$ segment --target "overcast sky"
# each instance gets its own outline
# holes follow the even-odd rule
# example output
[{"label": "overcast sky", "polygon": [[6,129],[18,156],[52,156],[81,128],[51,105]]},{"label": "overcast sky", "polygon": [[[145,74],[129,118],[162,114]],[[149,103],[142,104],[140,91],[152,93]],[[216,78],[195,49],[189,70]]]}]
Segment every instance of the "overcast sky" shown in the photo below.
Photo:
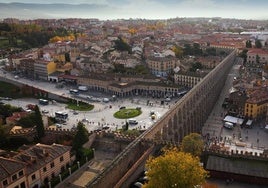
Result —
[{"label": "overcast sky", "polygon": [[[110,7],[115,7],[118,12],[119,9],[119,13],[114,15],[116,16],[110,19],[121,18],[143,18],[152,19],[182,17],[222,17],[227,18],[250,19],[268,19],[268,0],[44,0],[0,0],[0,3],[18,2],[25,3],[43,3],[41,4],[57,3],[80,4],[84,3],[91,4],[98,4],[107,5]],[[103,18],[107,18],[105,17],[105,13],[103,13]],[[96,17],[100,15],[100,12]]]}]

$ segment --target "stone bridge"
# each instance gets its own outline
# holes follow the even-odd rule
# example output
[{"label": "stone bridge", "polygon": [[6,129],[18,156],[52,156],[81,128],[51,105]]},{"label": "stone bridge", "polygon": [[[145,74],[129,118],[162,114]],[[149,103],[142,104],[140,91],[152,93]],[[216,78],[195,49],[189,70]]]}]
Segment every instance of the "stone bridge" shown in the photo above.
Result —
[{"label": "stone bridge", "polygon": [[236,50],[233,50],[227,57],[182,98],[153,126],[128,145],[124,151],[114,159],[110,166],[107,168],[97,177],[93,181],[88,183],[86,187],[102,188],[103,187],[129,187],[129,184],[137,178],[142,169],[140,167],[137,163],[144,164],[149,155],[148,153],[153,153],[152,144],[158,142],[160,143],[171,142],[178,145],[182,138],[190,133],[194,132],[201,133],[201,129],[217,100],[225,83],[228,74],[234,62],[236,55]]}]

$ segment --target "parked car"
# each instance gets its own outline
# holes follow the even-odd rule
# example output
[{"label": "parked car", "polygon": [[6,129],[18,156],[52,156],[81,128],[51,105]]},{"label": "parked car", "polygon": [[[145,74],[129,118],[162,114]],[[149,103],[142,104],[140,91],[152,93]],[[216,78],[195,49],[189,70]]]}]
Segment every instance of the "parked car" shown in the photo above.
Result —
[{"label": "parked car", "polygon": [[233,129],[234,125],[233,123],[229,122],[225,122],[223,126],[226,128],[231,129]]},{"label": "parked car", "polygon": [[135,119],[129,119],[128,122],[130,125],[137,125],[138,123],[139,122]]}]

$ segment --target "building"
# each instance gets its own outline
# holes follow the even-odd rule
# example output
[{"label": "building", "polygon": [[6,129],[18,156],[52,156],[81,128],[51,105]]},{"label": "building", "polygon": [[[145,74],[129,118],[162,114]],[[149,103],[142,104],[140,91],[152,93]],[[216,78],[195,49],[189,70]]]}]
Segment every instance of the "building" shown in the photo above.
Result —
[{"label": "building", "polygon": [[245,103],[245,109],[244,113],[245,117],[256,119],[264,118],[265,117],[267,112],[268,96],[268,91],[266,87],[264,88],[257,89],[248,92],[248,98]]},{"label": "building", "polygon": [[52,61],[37,60],[34,64],[34,77],[35,79],[48,80],[48,75],[56,71],[57,64]]},{"label": "building", "polygon": [[4,187],[11,188],[37,188],[44,184],[48,184],[51,179],[67,168],[71,161],[70,153],[71,147],[57,144],[47,145],[41,144],[37,144],[33,146],[23,146],[19,149],[18,153],[11,157],[10,158],[0,157],[0,168],[1,172],[0,175],[1,183],[0,188]]},{"label": "building", "polygon": [[202,79],[206,74],[191,73],[189,72],[187,73],[180,73],[174,74],[174,83],[180,85],[180,86],[184,86],[191,87],[191,88],[196,85],[196,84],[202,80]]},{"label": "building", "polygon": [[176,58],[168,57],[149,57],[147,61],[146,62],[151,73],[157,76],[162,77],[167,77],[168,75],[168,74],[172,73],[173,69],[177,66],[177,62]]},{"label": "building", "polygon": [[25,188],[29,186],[27,186],[26,171],[26,166],[23,162],[8,158],[5,158],[0,156],[0,182],[0,188]]},{"label": "building", "polygon": [[33,78],[34,76],[34,68],[35,60],[30,58],[24,58],[26,59],[22,59],[21,58],[20,63],[18,66],[18,70],[20,70],[22,74],[28,78]]},{"label": "building", "polygon": [[268,52],[267,50],[259,49],[252,49],[247,52],[247,63],[252,64],[257,64],[255,63],[262,64],[267,64],[268,62]]}]

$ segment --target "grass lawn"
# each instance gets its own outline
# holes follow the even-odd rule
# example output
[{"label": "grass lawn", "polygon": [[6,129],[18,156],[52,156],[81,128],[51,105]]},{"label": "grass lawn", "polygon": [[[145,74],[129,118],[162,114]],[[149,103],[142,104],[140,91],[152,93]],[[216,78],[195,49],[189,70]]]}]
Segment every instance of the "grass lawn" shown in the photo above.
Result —
[{"label": "grass lawn", "polygon": [[77,106],[77,102],[70,102],[67,104],[67,108],[74,110],[81,111],[89,111],[93,109],[94,107],[94,105],[89,104],[82,102],[79,101],[78,105]]},{"label": "grass lawn", "polygon": [[120,119],[124,119],[131,118],[139,116],[142,112],[141,110],[133,109],[122,109],[120,110],[115,113],[114,112],[114,117]]}]

